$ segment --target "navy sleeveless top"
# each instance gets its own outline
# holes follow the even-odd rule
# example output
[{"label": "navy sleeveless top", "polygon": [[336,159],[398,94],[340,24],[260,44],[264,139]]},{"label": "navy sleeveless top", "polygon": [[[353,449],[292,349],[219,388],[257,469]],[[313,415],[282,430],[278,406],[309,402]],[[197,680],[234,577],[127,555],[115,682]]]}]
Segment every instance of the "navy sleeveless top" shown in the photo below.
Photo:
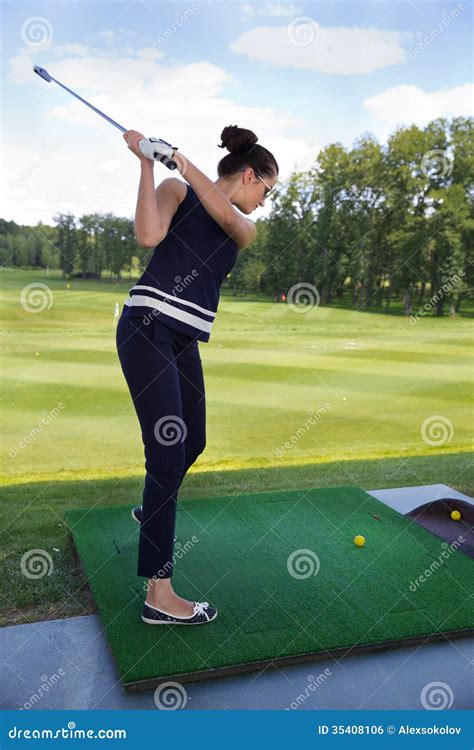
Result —
[{"label": "navy sleeveless top", "polygon": [[236,263],[238,252],[238,244],[228,236],[206,210],[191,186],[187,182],[187,193],[172,219],[167,235],[154,249],[149,263],[138,281],[129,291],[129,297],[125,300],[122,314],[126,316],[157,318],[164,324],[205,343],[209,340],[212,327],[217,312],[221,284]]}]

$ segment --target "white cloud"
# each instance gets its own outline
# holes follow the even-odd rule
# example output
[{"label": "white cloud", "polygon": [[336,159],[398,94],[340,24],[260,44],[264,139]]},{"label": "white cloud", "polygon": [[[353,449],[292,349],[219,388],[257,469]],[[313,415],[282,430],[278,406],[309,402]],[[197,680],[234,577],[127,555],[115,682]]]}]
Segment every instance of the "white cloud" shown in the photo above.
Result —
[{"label": "white cloud", "polygon": [[[15,85],[22,85],[29,84],[37,77],[33,71],[33,65],[38,64],[36,60],[37,55],[34,49],[28,48],[23,48],[18,55],[9,58],[10,69],[8,72],[8,78],[9,82]],[[46,84],[43,80],[43,85],[47,85]]]},{"label": "white cloud", "polygon": [[117,160],[107,160],[98,164],[98,168],[108,174],[118,174],[120,167],[120,162]]},{"label": "white cloud", "polygon": [[270,63],[276,66],[334,74],[368,74],[391,65],[399,64],[407,59],[407,52],[401,45],[402,39],[412,39],[412,32],[389,31],[372,28],[348,27],[321,27],[314,18],[302,17],[292,21],[286,26],[265,26],[255,27],[245,32],[229,45],[231,50],[254,60]]},{"label": "white cloud", "polygon": [[103,30],[97,34],[97,38],[101,38],[105,39],[108,43],[115,42],[117,39],[117,35],[115,31],[114,30],[110,30],[104,29],[106,30]]},{"label": "white cloud", "polygon": [[246,3],[241,6],[241,10],[245,18],[250,18],[258,15],[263,16],[278,17],[295,16],[302,13],[302,8],[293,4],[256,3]]},{"label": "white cloud", "polygon": [[137,51],[137,57],[147,60],[154,60],[163,59],[165,56],[164,52],[152,46],[144,48]]},{"label": "white cloud", "polygon": [[62,57],[67,55],[84,56],[92,53],[91,48],[85,45],[80,44],[76,43],[69,43],[71,44],[57,45],[53,46],[50,51],[58,57]]},{"label": "white cloud", "polygon": [[367,110],[371,112],[375,119],[393,126],[401,124],[415,124],[421,126],[438,117],[468,116],[473,114],[474,86],[471,82],[448,89],[442,89],[432,92],[427,92],[419,87],[411,85],[402,85],[386,89],[380,94],[365,99],[363,103]]},{"label": "white cloud", "polygon": [[[165,120],[171,120],[175,131],[177,123],[185,132],[189,132],[187,107],[195,110],[195,117],[199,116],[202,102],[219,94],[231,77],[224,69],[207,62],[192,63],[187,65],[161,66],[150,60],[138,59],[122,60],[122,64],[118,67],[115,60],[92,57],[80,60],[71,59],[55,65],[55,77],[99,109],[128,129],[155,128]],[[52,120],[66,121],[109,130],[111,126],[83,104],[58,88],[61,98],[65,103],[51,107],[46,116]],[[39,86],[43,83],[38,77]]]},{"label": "white cloud", "polygon": [[[91,68],[96,60],[109,61],[109,72],[115,70],[114,79],[120,78],[120,70],[117,64],[117,55],[121,58],[138,56],[147,60],[148,56],[142,54],[144,50],[135,50],[130,47],[106,51],[91,48],[84,45],[72,43],[63,45],[55,45],[50,49],[45,47],[37,48],[25,46],[15,55],[9,58],[8,82],[17,85],[23,85],[31,83],[32,77],[36,78],[33,69],[34,64],[44,68],[55,78],[74,90],[74,86],[61,78],[62,74],[67,75],[80,69],[78,65],[80,63],[84,72],[81,76],[76,76],[76,84],[85,87],[89,87],[89,77],[94,76],[94,72]],[[52,59],[50,68],[49,63],[40,62],[40,53],[54,54],[55,58],[65,58],[64,60]],[[165,56],[162,52],[157,51],[153,58]],[[99,82],[98,88],[104,85]]]},{"label": "white cloud", "polygon": [[[218,148],[222,128],[231,123],[254,130],[260,142],[274,154],[280,167],[280,180],[286,179],[292,169],[303,169],[313,162],[318,149],[317,144],[299,136],[308,123],[288,110],[270,106],[242,106],[226,96],[226,86],[233,79],[225,69],[207,62],[165,66],[155,62],[135,58],[121,59],[120,67],[109,58],[81,57],[58,61],[47,60],[42,64],[56,78],[127,128],[138,130],[147,136],[158,136],[170,142],[213,181],[217,179],[217,163],[228,151]],[[25,81],[19,76],[10,76],[17,84],[28,83],[27,92],[37,87],[38,94],[27,97],[30,104],[28,133],[36,144],[45,144],[40,158],[32,164],[30,148],[25,149],[25,127],[13,128],[15,113],[12,109],[5,113],[5,132],[14,134],[4,139],[4,176],[5,194],[2,204],[3,218],[34,224],[39,220],[50,223],[58,210],[71,210],[77,217],[84,213],[109,211],[121,216],[133,217],[140,174],[138,158],[128,149],[121,133],[99,116],[54,83],[48,84],[32,73]],[[157,162],[154,169],[155,185],[173,173]],[[268,213],[269,207],[256,211],[255,218]],[[50,109],[42,112],[49,97],[51,102]]]},{"label": "white cloud", "polygon": [[96,38],[104,39],[107,44],[110,45],[121,43],[124,39],[124,37],[128,37],[132,36],[136,37],[140,35],[132,29],[120,28],[118,29],[105,29],[98,33],[95,37]]}]

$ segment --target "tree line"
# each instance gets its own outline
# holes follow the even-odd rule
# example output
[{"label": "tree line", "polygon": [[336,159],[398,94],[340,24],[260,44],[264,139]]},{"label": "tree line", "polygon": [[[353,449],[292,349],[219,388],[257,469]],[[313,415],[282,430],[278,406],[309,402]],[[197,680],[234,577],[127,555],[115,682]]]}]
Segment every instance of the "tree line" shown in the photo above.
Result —
[{"label": "tree line", "polygon": [[[473,299],[473,256],[474,139],[473,118],[460,117],[449,120],[440,117],[424,127],[399,127],[382,146],[370,132],[360,136],[349,149],[336,142],[321,149],[308,171],[294,171],[286,181],[277,184],[268,218],[257,220],[257,240],[240,254],[226,282],[236,296],[257,291],[284,300],[289,291],[317,296],[323,305],[348,297],[355,308],[377,306],[387,310],[393,300],[402,300],[406,315],[423,304],[431,304],[434,314],[443,316],[446,305],[452,314],[460,312],[462,299]],[[65,278],[75,277],[118,280],[141,273],[153,251],[136,244],[133,219],[98,213],[79,216],[59,213],[54,219],[56,227],[40,224],[30,228],[0,219],[0,264],[8,266],[60,269]]]}]

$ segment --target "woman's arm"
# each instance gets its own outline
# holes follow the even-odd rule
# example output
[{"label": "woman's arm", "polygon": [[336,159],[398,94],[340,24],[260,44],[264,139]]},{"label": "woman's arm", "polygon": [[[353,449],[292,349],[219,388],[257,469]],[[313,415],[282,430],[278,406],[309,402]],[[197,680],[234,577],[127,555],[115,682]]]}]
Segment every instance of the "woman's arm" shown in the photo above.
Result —
[{"label": "woman's arm", "polygon": [[232,237],[242,249],[255,240],[256,230],[254,222],[242,216],[233,206],[227,197],[216,184],[211,181],[204,173],[179,151],[174,151],[173,160],[177,162],[177,167],[192,187],[206,210],[228,235]]},{"label": "woman's arm", "polygon": [[145,157],[137,144],[144,136],[139,131],[129,130],[124,133],[123,137],[129,148],[140,160],[140,166],[141,170],[135,215],[135,235],[138,243],[144,247],[154,247],[162,239],[164,228],[162,218],[158,210],[157,199],[154,184],[154,161]]},{"label": "woman's arm", "polygon": [[154,184],[154,162],[148,159],[144,158],[140,160],[140,166],[141,170],[135,216],[135,234],[138,243],[144,247],[154,247],[157,243],[163,232],[162,222],[158,210]]}]

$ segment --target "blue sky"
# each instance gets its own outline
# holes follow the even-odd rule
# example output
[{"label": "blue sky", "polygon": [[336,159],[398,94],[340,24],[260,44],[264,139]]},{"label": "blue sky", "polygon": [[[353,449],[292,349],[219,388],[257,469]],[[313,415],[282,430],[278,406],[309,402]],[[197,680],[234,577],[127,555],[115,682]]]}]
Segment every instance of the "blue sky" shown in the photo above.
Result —
[{"label": "blue sky", "polygon": [[[76,216],[90,211],[110,211],[118,215],[133,217],[139,176],[139,161],[128,149],[119,132],[54,83],[47,83],[32,72],[37,64],[126,127],[170,141],[214,181],[217,161],[227,152],[217,148],[222,127],[231,123],[252,129],[277,158],[283,181],[294,168],[309,168],[320,148],[338,140],[348,147],[364,132],[371,131],[382,143],[400,125],[424,125],[435,117],[472,114],[471,54],[472,4],[422,1],[362,2],[271,3],[198,0],[181,3],[143,1],[127,2],[83,2],[49,2],[3,2],[2,130],[4,189],[2,217],[22,223],[50,222],[58,211],[72,211]],[[158,163],[155,167],[155,184],[172,173]],[[268,214],[269,206],[252,213],[253,219]]]}]

